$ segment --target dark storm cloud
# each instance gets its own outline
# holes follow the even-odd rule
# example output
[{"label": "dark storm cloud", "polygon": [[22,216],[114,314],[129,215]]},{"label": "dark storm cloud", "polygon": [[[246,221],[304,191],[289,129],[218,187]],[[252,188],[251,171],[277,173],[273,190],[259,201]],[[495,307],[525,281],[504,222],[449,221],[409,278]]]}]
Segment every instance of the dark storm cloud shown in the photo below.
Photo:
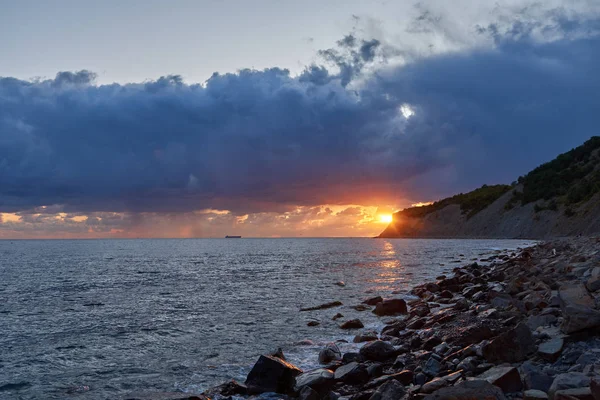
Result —
[{"label": "dark storm cloud", "polygon": [[[401,66],[376,66],[381,42],[348,36],[340,41],[338,48],[321,51],[323,58],[336,66],[336,72],[314,64],[297,77],[282,69],[243,70],[235,74],[214,74],[204,85],[188,85],[177,74],[140,84],[94,86],[95,74],[87,71],[59,73],[55,79],[29,82],[10,78],[0,78],[0,211],[11,212],[59,203],[66,213],[114,211],[178,212],[206,208],[229,209],[238,214],[263,211],[288,211],[293,205],[350,204],[384,195],[387,199],[405,197],[426,200],[487,183],[508,182],[540,163],[598,133],[600,43],[597,20],[580,21],[557,13],[554,24],[532,27],[518,21],[476,28],[479,34],[493,37],[496,46],[415,59]],[[534,33],[551,29],[552,40],[536,40]],[[415,113],[408,120],[402,115],[407,106]]]}]

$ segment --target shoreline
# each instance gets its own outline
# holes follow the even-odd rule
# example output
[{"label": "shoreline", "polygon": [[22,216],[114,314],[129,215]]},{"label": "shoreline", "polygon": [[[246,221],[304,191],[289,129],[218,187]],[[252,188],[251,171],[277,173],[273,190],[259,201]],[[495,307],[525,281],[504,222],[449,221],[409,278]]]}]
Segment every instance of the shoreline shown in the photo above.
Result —
[{"label": "shoreline", "polygon": [[344,332],[357,334],[355,341],[365,342],[359,351],[342,354],[334,341],[315,355],[323,368],[303,372],[285,360],[283,353],[261,356],[250,372],[245,383],[231,381],[212,388],[199,395],[174,393],[154,399],[194,399],[242,397],[280,398],[297,397],[303,400],[327,399],[332,400],[430,399],[459,394],[464,396],[485,393],[492,398],[565,399],[574,393],[584,400],[600,393],[600,321],[600,241],[592,237],[572,237],[544,241],[510,256],[502,256],[485,267],[474,263],[454,268],[452,276],[439,276],[437,280],[414,286],[410,293],[419,299],[414,300],[367,298],[364,306],[378,315],[385,326],[380,332],[363,332],[358,321],[351,321],[356,328]]}]

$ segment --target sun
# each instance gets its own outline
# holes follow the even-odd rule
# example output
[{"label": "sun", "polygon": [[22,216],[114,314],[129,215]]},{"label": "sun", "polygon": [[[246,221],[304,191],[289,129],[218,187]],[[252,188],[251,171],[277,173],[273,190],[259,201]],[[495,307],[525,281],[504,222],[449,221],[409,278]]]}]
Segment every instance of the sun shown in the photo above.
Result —
[{"label": "sun", "polygon": [[380,215],[380,221],[383,223],[391,223],[393,220],[393,216],[390,214],[382,214],[384,215]]}]

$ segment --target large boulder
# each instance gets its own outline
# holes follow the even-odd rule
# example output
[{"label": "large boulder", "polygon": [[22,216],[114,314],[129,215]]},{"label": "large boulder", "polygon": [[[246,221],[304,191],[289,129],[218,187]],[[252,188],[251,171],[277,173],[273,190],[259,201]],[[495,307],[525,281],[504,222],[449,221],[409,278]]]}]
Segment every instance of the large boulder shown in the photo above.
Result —
[{"label": "large boulder", "polygon": [[564,320],[561,326],[561,330],[565,333],[569,334],[575,332],[600,326],[600,311],[595,309],[595,302],[583,284],[572,284],[560,286],[558,293],[561,309]]},{"label": "large boulder", "polygon": [[342,355],[340,350],[335,343],[328,343],[319,353],[318,359],[320,364],[328,364],[334,361],[338,361],[342,359]]},{"label": "large boulder", "polygon": [[520,323],[514,328],[502,334],[483,346],[482,351],[484,358],[490,362],[505,362],[514,363],[524,360],[528,355],[536,350],[536,347],[530,330],[525,323]]},{"label": "large boulder", "polygon": [[490,369],[479,376],[478,379],[485,380],[492,384],[501,388],[504,393],[509,393],[521,391],[523,385],[522,384],[521,378],[517,368],[511,367],[504,367],[498,366]]},{"label": "large boulder", "polygon": [[538,355],[543,359],[547,361],[552,362],[556,361],[559,357],[562,351],[564,344],[564,339],[557,337],[542,343],[538,346]]},{"label": "large boulder", "polygon": [[423,400],[507,400],[501,389],[484,380],[471,380],[469,381],[464,381],[454,386],[442,388],[426,396]]},{"label": "large boulder", "polygon": [[309,387],[314,390],[319,391],[330,386],[334,381],[334,374],[331,370],[323,368],[319,368],[311,371],[306,372],[296,377],[295,388],[296,391],[299,392],[305,387]]},{"label": "large boulder", "polygon": [[554,380],[548,392],[551,399],[557,391],[568,389],[574,389],[584,387],[589,387],[591,378],[582,373],[576,372],[570,372],[557,375]]},{"label": "large boulder", "polygon": [[369,400],[399,400],[405,396],[406,392],[405,388],[401,383],[394,379],[390,379],[381,385],[370,398]]},{"label": "large boulder", "polygon": [[386,316],[400,314],[407,314],[407,306],[405,300],[401,299],[388,299],[376,304],[375,310],[372,312],[379,316]]},{"label": "large boulder", "polygon": [[294,391],[295,378],[302,373],[302,370],[290,363],[275,357],[262,355],[257,361],[248,375],[245,383],[250,393],[254,393],[275,392],[283,394],[288,394]]},{"label": "large boulder", "polygon": [[379,340],[373,341],[366,344],[361,348],[359,352],[366,360],[379,361],[385,361],[395,357],[398,354],[394,347],[390,343]]}]

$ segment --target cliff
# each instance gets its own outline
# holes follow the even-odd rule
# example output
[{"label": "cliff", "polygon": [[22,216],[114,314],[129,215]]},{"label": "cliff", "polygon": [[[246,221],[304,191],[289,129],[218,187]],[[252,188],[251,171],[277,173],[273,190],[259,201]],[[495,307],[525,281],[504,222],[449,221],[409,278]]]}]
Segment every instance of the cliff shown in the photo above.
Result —
[{"label": "cliff", "polygon": [[407,208],[394,214],[392,222],[378,237],[467,238],[548,238],[553,237],[596,234],[600,232],[600,137],[594,136],[582,145],[533,170],[510,185],[502,185],[484,186],[471,192],[440,200],[428,206]]}]

